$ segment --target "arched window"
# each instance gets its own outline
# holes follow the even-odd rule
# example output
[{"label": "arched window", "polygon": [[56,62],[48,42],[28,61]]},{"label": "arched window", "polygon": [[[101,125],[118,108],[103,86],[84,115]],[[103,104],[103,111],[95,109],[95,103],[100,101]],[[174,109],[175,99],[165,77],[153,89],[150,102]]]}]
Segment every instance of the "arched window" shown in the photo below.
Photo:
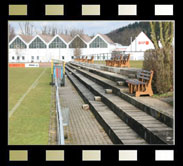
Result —
[{"label": "arched window", "polygon": [[76,37],[71,43],[69,46],[69,48],[87,48],[87,45],[78,37]]},{"label": "arched window", "polygon": [[107,48],[107,43],[105,43],[99,36],[95,39],[94,40],[89,46],[91,48]]},{"label": "arched window", "polygon": [[11,43],[10,48],[16,48],[14,49],[19,48],[27,48],[26,44],[19,38],[17,38]]},{"label": "arched window", "polygon": [[37,37],[29,46],[29,48],[46,48],[46,45],[41,39]]},{"label": "arched window", "polygon": [[66,48],[66,44],[58,37],[56,37],[49,46],[49,48]]}]

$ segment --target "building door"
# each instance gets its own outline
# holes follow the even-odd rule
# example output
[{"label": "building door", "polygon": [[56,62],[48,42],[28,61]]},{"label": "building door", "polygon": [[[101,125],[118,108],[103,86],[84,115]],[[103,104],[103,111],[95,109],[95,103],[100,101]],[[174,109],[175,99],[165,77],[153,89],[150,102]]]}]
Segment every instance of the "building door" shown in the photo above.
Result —
[{"label": "building door", "polygon": [[34,56],[31,56],[31,61],[33,64],[34,60]]}]

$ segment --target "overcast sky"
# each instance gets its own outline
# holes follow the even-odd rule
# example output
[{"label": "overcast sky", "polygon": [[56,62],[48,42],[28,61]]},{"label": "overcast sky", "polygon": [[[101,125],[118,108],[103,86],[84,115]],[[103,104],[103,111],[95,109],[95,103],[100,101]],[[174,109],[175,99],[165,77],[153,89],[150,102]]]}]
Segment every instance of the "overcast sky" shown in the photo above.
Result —
[{"label": "overcast sky", "polygon": [[[63,31],[65,29],[72,29],[74,28],[79,29],[83,29],[85,34],[92,35],[94,35],[98,33],[106,34],[107,33],[118,28],[120,28],[126,26],[126,25],[134,23],[136,21],[30,21],[30,23],[34,25],[37,31],[40,32],[40,30],[43,25],[47,25],[49,26],[53,25],[56,27],[62,27]],[[15,33],[18,34],[20,33],[20,30],[19,23],[22,23],[26,21],[9,21],[9,22],[14,28],[15,29]]]}]

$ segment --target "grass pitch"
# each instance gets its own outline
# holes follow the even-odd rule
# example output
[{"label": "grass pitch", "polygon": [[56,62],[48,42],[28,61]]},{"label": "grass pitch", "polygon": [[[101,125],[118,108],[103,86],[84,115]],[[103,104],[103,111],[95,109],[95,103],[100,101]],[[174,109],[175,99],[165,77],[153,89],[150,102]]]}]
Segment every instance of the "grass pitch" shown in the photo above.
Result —
[{"label": "grass pitch", "polygon": [[40,78],[38,82],[25,97],[21,103],[17,108],[8,121],[8,145],[48,145],[48,135],[50,118],[51,88],[49,84],[50,80],[50,68],[10,68],[9,71],[9,112],[11,110],[21,97],[39,76],[44,70],[46,70]]}]

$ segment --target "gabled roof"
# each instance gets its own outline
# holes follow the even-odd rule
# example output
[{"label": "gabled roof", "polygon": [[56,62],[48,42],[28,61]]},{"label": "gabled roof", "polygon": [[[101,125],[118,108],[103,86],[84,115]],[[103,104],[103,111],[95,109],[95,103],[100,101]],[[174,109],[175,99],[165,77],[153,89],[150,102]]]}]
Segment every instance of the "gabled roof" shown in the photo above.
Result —
[{"label": "gabled roof", "polygon": [[59,34],[60,37],[67,43],[69,43],[72,39],[72,37],[68,35],[63,34]]},{"label": "gabled roof", "polygon": [[91,41],[91,37],[87,36],[89,35],[83,34],[78,35],[81,37],[79,38],[82,38],[86,43],[87,41],[87,43]]},{"label": "gabled roof", "polygon": [[14,41],[15,40],[18,38],[21,40],[23,40],[21,41],[25,43],[23,44],[28,44],[33,38],[33,36],[24,35],[22,34],[18,34],[20,35],[16,35],[11,41],[9,41],[10,46]]},{"label": "gabled roof", "polygon": [[30,44],[37,38],[38,38],[43,41],[43,43],[47,45],[49,41],[53,38],[53,36],[47,35],[38,34],[32,38],[29,43]]},{"label": "gabled roof", "polygon": [[[85,44],[89,43],[86,41],[90,41],[89,40],[88,36],[89,37],[88,35],[82,35],[76,34],[78,35],[75,35],[69,43],[69,46],[75,39],[75,38],[79,37]],[[90,37],[90,39],[91,39],[91,38]]]},{"label": "gabled roof", "polygon": [[49,35],[37,34],[47,43],[49,43],[53,37],[54,36]]},{"label": "gabled roof", "polygon": [[27,43],[28,43],[32,40],[34,36],[27,35],[21,34],[19,34],[20,37]]},{"label": "gabled roof", "polygon": [[101,34],[99,33],[100,36],[106,41],[111,44],[115,44],[114,43],[107,35]]},{"label": "gabled roof", "polygon": [[[132,50],[138,51],[140,47],[140,51],[144,51],[148,49],[154,49],[154,45],[153,43],[146,34],[142,31],[142,33],[141,31],[127,48],[126,51],[134,51]],[[139,44],[143,46],[138,46],[140,41],[140,43],[141,43],[142,40],[142,44],[141,44]]]},{"label": "gabled roof", "polygon": [[99,37],[107,43],[111,44],[115,44],[107,35],[101,34],[100,33],[96,34],[91,40],[90,43],[91,43],[98,37]]}]

